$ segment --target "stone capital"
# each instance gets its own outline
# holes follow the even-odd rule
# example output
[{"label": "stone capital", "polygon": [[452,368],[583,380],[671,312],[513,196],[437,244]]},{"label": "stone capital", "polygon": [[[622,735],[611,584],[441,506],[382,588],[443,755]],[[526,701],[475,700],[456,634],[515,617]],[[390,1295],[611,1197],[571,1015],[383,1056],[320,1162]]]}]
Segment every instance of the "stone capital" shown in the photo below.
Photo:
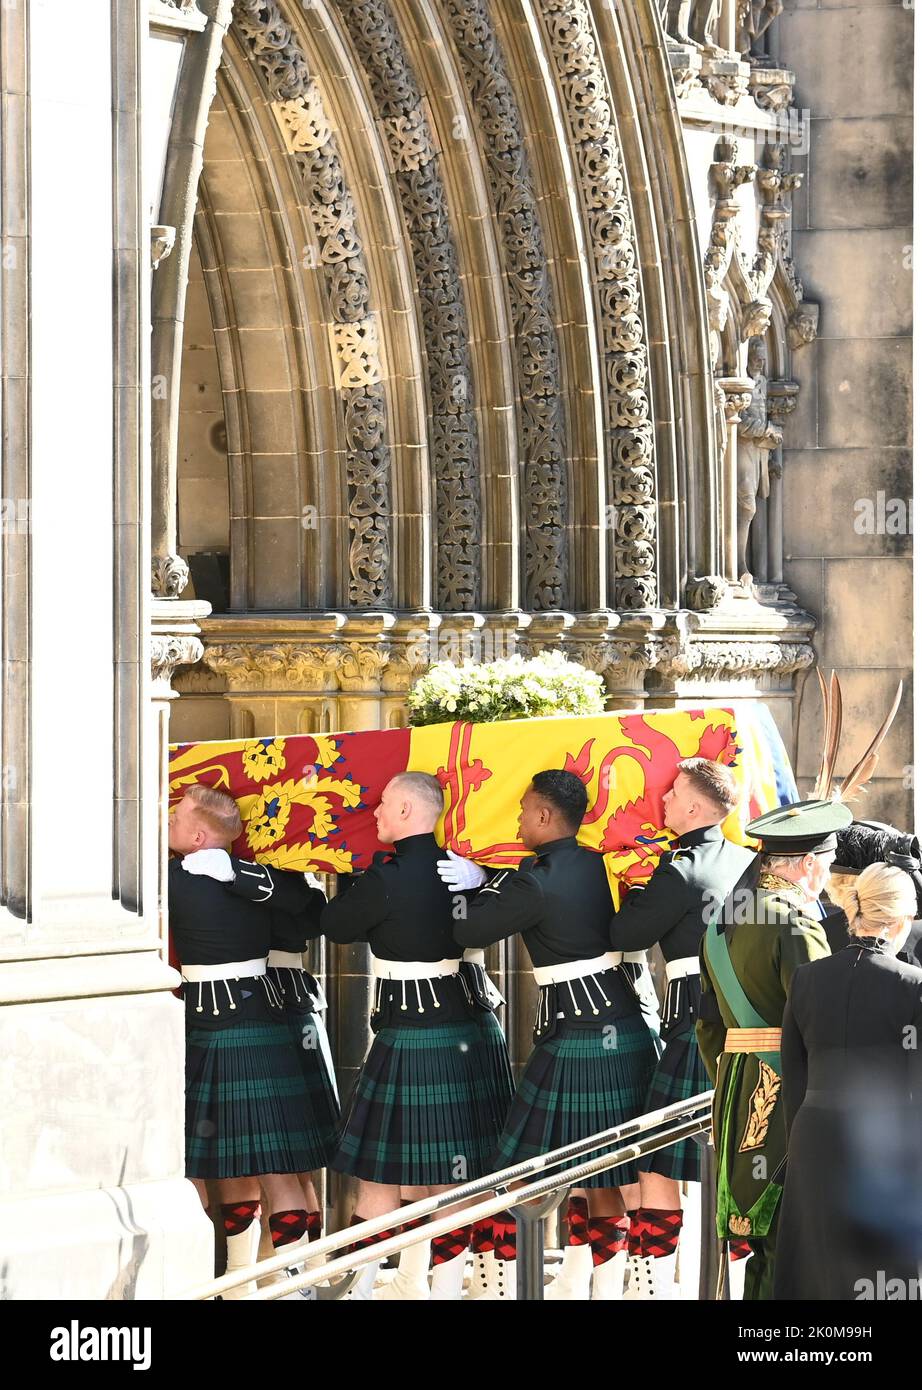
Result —
[{"label": "stone capital", "polygon": [[210,612],[210,605],[203,601],[184,601],[154,597],[151,606],[151,629],[150,648],[151,672],[153,685],[152,694],[155,699],[176,699],[176,692],[171,689],[171,681],[178,667],[197,664],[202,659],[204,648],[200,636],[199,620]]}]

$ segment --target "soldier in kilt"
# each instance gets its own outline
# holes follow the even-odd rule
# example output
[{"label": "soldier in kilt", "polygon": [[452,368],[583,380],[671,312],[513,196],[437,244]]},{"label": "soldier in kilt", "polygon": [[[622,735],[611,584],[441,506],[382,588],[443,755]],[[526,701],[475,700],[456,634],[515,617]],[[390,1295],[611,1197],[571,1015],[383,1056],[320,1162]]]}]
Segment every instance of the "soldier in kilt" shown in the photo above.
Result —
[{"label": "soldier in kilt", "polygon": [[[308,1214],[297,1174],[325,1166],[335,1137],[328,1117],[315,1112],[290,1035],[281,997],[267,974],[272,918],[265,905],[270,900],[293,913],[311,910],[311,892],[301,875],[286,875],[231,857],[227,848],[241,832],[240,814],[233,799],[220,791],[193,785],[170,817],[169,913],[172,938],[182,964],[186,1018],[186,1169],[207,1207],[206,1179],[216,1182],[226,1238],[228,1272],[254,1263],[260,1242],[260,1179],[269,1193],[269,1225],[275,1246],[285,1245],[306,1235]],[[254,1286],[246,1283],[226,1297],[243,1298]]]},{"label": "soldier in kilt", "polygon": [[[450,853],[442,869],[450,886],[462,891],[483,884],[454,928],[456,937],[464,947],[481,947],[521,932],[540,987],[533,1051],[522,1076],[490,1166],[499,1169],[627,1121],[641,1113],[657,1052],[634,989],[619,968],[620,957],[610,949],[611,896],[602,855],[577,845],[576,836],[587,807],[586,789],[577,775],[553,769],[537,774],[522,797],[518,837],[532,853],[515,871],[501,871],[488,880],[486,871]],[[629,1163],[585,1181],[589,1211],[588,1227],[593,1260],[592,1298],[621,1298],[628,1226],[618,1185],[636,1182],[636,1164]],[[496,1254],[515,1257],[508,1230],[497,1241]],[[487,1296],[509,1295],[497,1285]]]},{"label": "soldier in kilt", "polygon": [[[701,757],[680,761],[674,783],[663,799],[665,824],[678,835],[674,849],[664,852],[647,885],[631,889],[611,922],[611,943],[623,952],[647,949],[659,942],[666,965],[667,988],[662,1015],[661,1036],[665,1046],[656,1066],[644,1107],[647,1113],[709,1090],[709,1080],[694,1037],[700,994],[698,950],[706,925],[753,859],[752,852],[726,840],[720,826],[739,801],[739,788],[729,767]],[[675,1267],[682,1220],[679,1182],[700,1181],[700,1147],[697,1139],[685,1139],[645,1159],[640,1174],[640,1204],[630,1223],[628,1299],[672,1299],[675,1295]]]},{"label": "soldier in kilt", "polygon": [[[340,1122],[340,1106],[330,1046],[323,1018],[328,1002],[317,978],[303,967],[303,957],[311,937],[319,936],[319,915],[326,900],[318,883],[306,875],[311,896],[306,911],[296,916],[270,904],[271,942],[267,965],[267,977],[282,999],[285,1021],[300,1064],[312,1107],[318,1122],[329,1135],[337,1136]],[[289,1231],[294,1242],[305,1234],[308,1242],[321,1238],[323,1225],[320,1200],[312,1173],[298,1174],[306,1204],[306,1232],[301,1232],[300,1214],[289,1214]],[[274,1205],[277,1178],[266,1177],[262,1182],[270,1203]],[[314,1297],[313,1291],[306,1291],[304,1297]]]},{"label": "soldier in kilt", "polygon": [[[433,832],[445,804],[441,785],[434,776],[417,772],[399,774],[387,784],[375,814],[379,838],[394,845],[393,853],[376,853],[372,866],[326,906],[321,918],[321,930],[335,943],[368,942],[373,953],[374,997],[370,1024],[375,1036],[345,1109],[338,1147],[330,1166],[359,1180],[354,1222],[371,1219],[399,1207],[401,1189],[419,1197],[486,1174],[498,1129],[495,1064],[484,1047],[469,988],[459,971],[461,952],[452,935],[453,900],[435,868],[441,853]],[[470,1227],[463,1227],[432,1244],[433,1274],[431,1296],[439,1300],[460,1298]],[[429,1299],[429,1242],[422,1242],[404,1252],[396,1280],[376,1292],[375,1298]],[[369,1298],[377,1267],[371,1263],[352,1295]]]}]

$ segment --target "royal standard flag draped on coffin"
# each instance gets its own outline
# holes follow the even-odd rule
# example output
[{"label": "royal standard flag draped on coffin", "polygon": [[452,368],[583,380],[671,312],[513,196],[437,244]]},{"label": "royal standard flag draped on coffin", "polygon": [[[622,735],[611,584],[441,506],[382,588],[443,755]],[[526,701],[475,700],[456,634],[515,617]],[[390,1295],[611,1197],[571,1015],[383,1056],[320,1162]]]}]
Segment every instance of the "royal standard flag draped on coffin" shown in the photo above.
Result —
[{"label": "royal standard flag draped on coffin", "polygon": [[170,803],[175,803],[194,782],[226,790],[238,803],[245,829],[232,849],[237,855],[288,870],[336,873],[363,870],[380,845],[372,815],[388,780],[403,770],[433,772],[446,788],[446,808],[436,832],[440,842],[491,866],[516,865],[527,851],[516,838],[519,801],[533,774],[545,768],[564,768],[577,774],[586,785],[589,808],[578,838],[583,844],[604,854],[616,905],[624,884],[645,881],[672,838],[663,823],[662,797],[675,779],[677,761],[696,755],[731,766],[743,790],[740,806],[722,827],[730,839],[746,844],[745,824],[772,807],[798,799],[785,747],[765,705],[755,702],[738,705],[470,724],[459,722],[408,729],[283,736],[173,745],[170,760]]}]

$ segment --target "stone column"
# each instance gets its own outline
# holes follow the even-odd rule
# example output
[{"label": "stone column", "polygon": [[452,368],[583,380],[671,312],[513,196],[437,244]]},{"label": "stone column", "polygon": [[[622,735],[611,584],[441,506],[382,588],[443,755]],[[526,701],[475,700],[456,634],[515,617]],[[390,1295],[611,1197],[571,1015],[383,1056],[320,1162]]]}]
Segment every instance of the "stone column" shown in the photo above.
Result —
[{"label": "stone column", "polygon": [[733,582],[739,579],[737,556],[737,434],[741,413],[750,401],[752,384],[748,378],[722,377],[719,383],[722,389],[727,429],[727,441],[722,463],[723,556],[722,573]]},{"label": "stone column", "polygon": [[153,388],[151,515],[155,594],[177,597],[188,583],[188,569],[176,556],[176,458],[179,416],[181,356],[186,290],[199,178],[203,161],[204,139],[224,39],[232,16],[233,0],[200,0],[197,5],[187,1],[172,7],[158,0],[151,17],[184,33],[185,47],[175,91],[158,208],[151,208],[151,221],[175,232],[175,247],[153,283],[151,365]]},{"label": "stone column", "polygon": [[[3,495],[17,497],[14,534],[3,536],[5,654],[2,724],[18,745],[6,810],[19,800],[16,836],[4,849],[5,906],[0,914],[0,1046],[5,1062],[0,1090],[0,1229],[3,1233],[3,1298],[16,1299],[161,1299],[210,1274],[213,1235],[193,1189],[183,1178],[183,1016],[170,992],[179,979],[164,961],[160,907],[156,720],[147,703],[150,618],[146,603],[149,452],[148,361],[149,231],[141,199],[140,84],[147,15],[140,1],[88,7],[32,2],[0,8],[4,104],[3,225],[17,237],[17,304],[6,304],[1,345],[13,389],[4,407],[13,430],[3,441]],[[64,252],[60,209],[81,207],[80,265]]]},{"label": "stone column", "polygon": [[170,736],[169,725],[171,704],[179,697],[170,684],[177,667],[198,663],[203,653],[198,620],[208,615],[211,606],[206,602],[156,598],[152,600],[151,671],[151,714],[153,729],[149,744],[149,787],[156,788],[158,799],[157,830],[157,872],[160,939],[165,959],[168,943],[167,882],[168,836],[167,832],[169,779],[168,766]]}]

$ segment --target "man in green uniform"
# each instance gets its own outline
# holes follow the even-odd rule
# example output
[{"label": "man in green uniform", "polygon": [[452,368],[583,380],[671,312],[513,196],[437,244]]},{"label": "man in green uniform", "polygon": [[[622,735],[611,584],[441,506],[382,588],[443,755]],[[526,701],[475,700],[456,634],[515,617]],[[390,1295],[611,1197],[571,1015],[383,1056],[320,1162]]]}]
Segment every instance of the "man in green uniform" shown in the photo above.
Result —
[{"label": "man in green uniform", "polygon": [[772,1298],[775,1245],[786,1152],[781,1090],[780,1034],[784,1007],[793,973],[802,963],[830,954],[816,906],[835,855],[836,833],[851,823],[852,813],[838,802],[811,800],[775,809],[750,824],[747,831],[761,840],[761,853],[728,898],[721,913],[710,923],[701,945],[701,1005],[695,1036],[714,1088],[713,1141],[717,1158],[717,1231],[723,1250],[731,1237],[745,1237],[753,1252],[747,1264],[744,1299],[765,1300]]}]

